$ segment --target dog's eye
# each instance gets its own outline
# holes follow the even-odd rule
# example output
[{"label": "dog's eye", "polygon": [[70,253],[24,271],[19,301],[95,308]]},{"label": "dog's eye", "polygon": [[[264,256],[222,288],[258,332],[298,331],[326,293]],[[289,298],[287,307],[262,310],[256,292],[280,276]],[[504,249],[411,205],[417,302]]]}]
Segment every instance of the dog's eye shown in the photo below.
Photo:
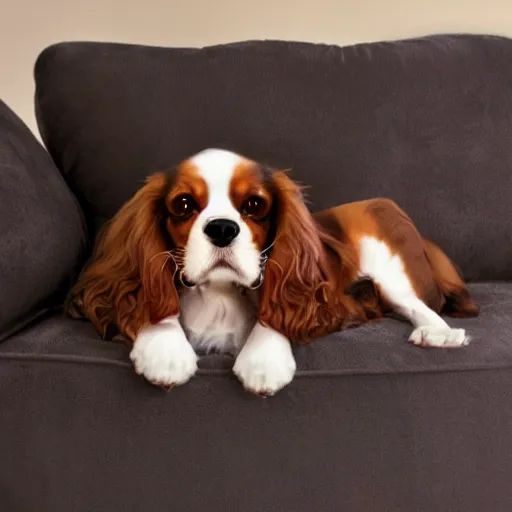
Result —
[{"label": "dog's eye", "polygon": [[267,208],[267,204],[265,200],[261,197],[255,196],[251,196],[243,203],[241,210],[242,214],[254,219],[258,220],[262,220],[266,213]]},{"label": "dog's eye", "polygon": [[171,214],[176,217],[182,219],[191,216],[198,208],[197,203],[191,195],[185,194],[177,197],[171,202],[170,207]]}]

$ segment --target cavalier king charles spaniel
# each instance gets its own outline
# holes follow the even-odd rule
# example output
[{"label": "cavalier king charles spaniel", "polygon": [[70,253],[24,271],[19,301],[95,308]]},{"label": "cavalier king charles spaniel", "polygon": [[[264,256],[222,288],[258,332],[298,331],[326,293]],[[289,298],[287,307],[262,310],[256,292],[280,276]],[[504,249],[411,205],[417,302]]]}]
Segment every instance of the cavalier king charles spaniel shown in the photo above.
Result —
[{"label": "cavalier king charles spaniel", "polygon": [[479,313],[454,265],[438,247],[420,235],[409,218],[392,200],[378,198],[347,204],[311,215],[297,186],[285,171],[275,170],[226,150],[208,149],[188,159],[170,171],[154,174],[108,223],[101,234],[91,260],[72,291],[68,311],[74,317],[87,317],[104,337],[111,326],[133,342],[130,357],[137,372],[156,385],[169,387],[187,382],[197,371],[197,352],[227,352],[236,356],[233,371],[248,391],[265,396],[272,395],[292,381],[296,368],[290,342],[302,342],[395,313],[410,321],[414,328],[408,341],[422,347],[461,347],[469,342],[464,330],[451,328],[439,313],[463,317]]}]

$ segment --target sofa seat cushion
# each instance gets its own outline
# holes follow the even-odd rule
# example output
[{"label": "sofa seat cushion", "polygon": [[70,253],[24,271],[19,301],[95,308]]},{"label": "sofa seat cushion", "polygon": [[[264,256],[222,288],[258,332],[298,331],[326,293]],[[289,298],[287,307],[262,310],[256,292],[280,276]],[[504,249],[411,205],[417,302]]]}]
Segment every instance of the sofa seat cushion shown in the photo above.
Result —
[{"label": "sofa seat cushion", "polygon": [[296,348],[300,372],[293,383],[268,401],[245,392],[230,372],[231,358],[203,357],[199,376],[167,393],[136,376],[128,360],[128,346],[100,340],[89,324],[58,317],[47,319],[0,345],[0,385],[3,394],[0,448],[6,462],[0,465],[0,503],[5,511],[106,512],[117,511],[188,512],[192,510],[237,510],[247,512],[425,511],[462,510],[468,512],[511,511],[512,446],[510,432],[512,421],[512,284],[483,284],[471,287],[483,309],[480,318],[452,323],[467,327],[475,341],[463,350],[423,350],[404,343],[411,327],[392,320],[334,335],[311,346]]},{"label": "sofa seat cushion", "polygon": [[[512,365],[512,283],[477,283],[469,286],[481,308],[481,316],[471,319],[447,319],[452,326],[465,328],[473,340],[469,346],[459,350],[420,349],[405,342],[412,329],[411,324],[390,318],[371,324],[333,334],[308,345],[296,345],[294,349],[298,365],[298,377],[363,374],[391,374],[417,372],[456,371],[508,367]],[[96,365],[111,365],[123,368],[132,368],[128,356],[130,348],[123,340],[103,341],[88,322],[75,320],[59,315],[49,317],[0,345],[0,360],[16,359],[38,363],[57,361]],[[218,374],[229,373],[233,362],[231,356],[207,355],[200,358],[200,372]]]}]

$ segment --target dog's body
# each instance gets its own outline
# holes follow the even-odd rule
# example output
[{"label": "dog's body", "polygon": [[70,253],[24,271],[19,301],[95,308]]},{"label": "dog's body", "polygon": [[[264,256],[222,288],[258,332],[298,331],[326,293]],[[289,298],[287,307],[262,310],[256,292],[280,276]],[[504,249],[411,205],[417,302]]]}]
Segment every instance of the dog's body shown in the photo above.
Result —
[{"label": "dog's body", "polygon": [[169,386],[186,382],[196,371],[197,352],[212,350],[231,353],[237,357],[233,370],[248,390],[263,395],[273,394],[292,380],[296,368],[289,340],[301,342],[396,312],[415,326],[409,340],[416,345],[431,347],[460,347],[468,342],[463,329],[453,329],[438,315],[442,312],[463,317],[479,314],[459,274],[444,253],[432,243],[422,238],[407,215],[392,200],[376,199],[347,204],[312,215],[306,209],[297,186],[282,172],[273,172],[233,153],[210,149],[181,164],[172,176],[157,175],[121,210],[104,232],[91,263],[73,291],[72,315],[88,317],[103,334],[112,323],[135,343],[131,354],[136,370],[153,383]]}]

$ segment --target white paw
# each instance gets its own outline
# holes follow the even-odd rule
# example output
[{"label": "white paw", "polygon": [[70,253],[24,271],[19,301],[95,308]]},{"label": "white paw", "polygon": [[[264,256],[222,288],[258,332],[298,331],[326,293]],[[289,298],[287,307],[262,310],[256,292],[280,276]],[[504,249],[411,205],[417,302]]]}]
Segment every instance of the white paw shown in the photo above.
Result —
[{"label": "white paw", "polygon": [[257,324],[238,356],[233,367],[233,371],[248,391],[263,396],[271,396],[288,384],[292,381],[296,370],[296,363],[288,340],[277,332]]},{"label": "white paw", "polygon": [[409,338],[409,342],[421,347],[450,348],[455,348],[467,345],[470,341],[466,334],[464,329],[458,329],[447,327],[441,327],[428,325],[416,328],[411,334]]},{"label": "white paw", "polygon": [[147,380],[156,385],[169,388],[186,382],[197,372],[197,355],[185,336],[180,326],[173,324],[160,324],[143,330],[136,339],[130,356],[137,374],[142,374]]}]

